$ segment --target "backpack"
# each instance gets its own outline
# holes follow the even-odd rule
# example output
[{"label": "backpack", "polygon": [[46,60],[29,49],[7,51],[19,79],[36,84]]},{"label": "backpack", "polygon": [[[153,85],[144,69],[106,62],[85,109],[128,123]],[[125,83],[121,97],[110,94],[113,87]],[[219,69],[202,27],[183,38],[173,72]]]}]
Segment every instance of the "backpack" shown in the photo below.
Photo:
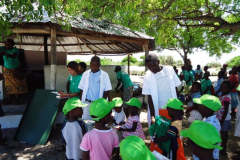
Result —
[{"label": "backpack", "polygon": [[[163,116],[157,116],[155,119],[155,123],[149,128],[149,132],[150,136],[154,136],[158,137],[158,138],[166,135],[167,134],[167,130],[168,130],[171,124],[171,121],[165,117]],[[168,141],[160,142],[157,144],[159,148],[163,151],[164,151],[168,153],[170,152],[171,140],[169,139]]]}]

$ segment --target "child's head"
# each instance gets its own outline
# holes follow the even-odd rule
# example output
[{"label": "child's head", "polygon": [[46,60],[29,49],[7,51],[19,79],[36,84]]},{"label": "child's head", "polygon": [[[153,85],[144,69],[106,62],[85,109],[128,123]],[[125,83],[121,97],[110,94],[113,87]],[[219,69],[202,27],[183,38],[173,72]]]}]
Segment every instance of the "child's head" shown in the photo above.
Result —
[{"label": "child's head", "polygon": [[201,117],[206,117],[211,116],[222,107],[221,104],[220,99],[215,96],[210,95],[206,94],[204,95],[200,98],[195,98],[194,97],[193,102],[199,104],[198,107],[198,109],[199,113],[203,116]]},{"label": "child's head", "polygon": [[[208,153],[208,155],[213,155],[213,150],[216,148],[221,150],[223,148],[217,145],[222,141],[219,133],[217,130],[212,124],[196,120],[195,120],[188,129],[183,130],[180,134],[184,137],[188,137],[190,143],[189,144],[192,153],[198,157],[202,157],[202,154],[204,154]],[[214,157],[209,157],[209,159],[212,159]]]},{"label": "child's head", "polygon": [[229,72],[229,75],[232,75],[233,73],[231,69]]},{"label": "child's head", "polygon": [[14,40],[10,39],[7,39],[6,43],[5,41],[5,46],[7,50],[11,50],[15,44]]},{"label": "child's head", "polygon": [[81,72],[81,74],[85,72],[87,67],[87,64],[84,62],[80,62],[78,68],[80,74]]},{"label": "child's head", "polygon": [[90,64],[90,68],[93,73],[95,73],[99,71],[101,63],[100,60],[100,58],[96,56],[95,56],[91,58]]},{"label": "child's head", "polygon": [[70,61],[72,62],[69,62],[67,66],[69,74],[73,75],[77,75],[78,71],[78,63],[74,61]]},{"label": "child's head", "polygon": [[188,65],[187,68],[188,71],[191,71],[192,69],[192,65]]},{"label": "child's head", "polygon": [[167,108],[168,114],[171,118],[182,118],[183,114],[184,114],[183,109],[184,111],[183,104],[179,99],[174,98],[170,98],[168,101],[166,106],[162,107],[163,108]]},{"label": "child's head", "polygon": [[237,67],[235,66],[232,67],[232,72],[233,74],[237,74]]},{"label": "child's head", "polygon": [[182,72],[179,77],[181,81],[184,80],[184,74]]},{"label": "child's head", "polygon": [[141,110],[141,105],[142,105],[140,100],[136,98],[131,98],[128,102],[124,102],[128,105],[128,110],[130,114],[137,114],[139,110],[140,108]]},{"label": "child's head", "polygon": [[218,79],[220,79],[224,77],[224,72],[223,71],[219,71],[218,74]]},{"label": "child's head", "polygon": [[220,91],[224,94],[228,94],[231,88],[231,86],[232,86],[230,81],[228,80],[224,80],[221,85],[220,87]]},{"label": "child's head", "polygon": [[204,69],[205,73],[208,69],[208,66],[205,66]]},{"label": "child's head", "polygon": [[195,93],[200,92],[201,88],[201,83],[197,82],[193,82],[191,90],[192,93]]},{"label": "child's head", "polygon": [[111,116],[112,110],[114,106],[113,103],[108,102],[107,100],[103,98],[100,98],[96,100],[92,102],[92,103],[89,110],[90,111],[90,115],[95,122],[98,123],[106,124],[110,122],[111,118]]},{"label": "child's head", "polygon": [[120,146],[120,153],[123,160],[157,160],[157,159],[151,152],[147,147],[142,139],[136,136],[129,136],[127,137],[121,141]]},{"label": "child's head", "polygon": [[121,69],[121,66],[116,66],[114,72],[116,72],[116,73],[120,71],[121,71],[122,67]]},{"label": "child's head", "polygon": [[113,108],[115,112],[120,113],[122,110],[122,106],[123,102],[121,98],[120,97],[116,97],[115,99],[114,97],[110,103],[115,103],[113,104],[114,108]]},{"label": "child's head", "polygon": [[200,65],[197,65],[197,70],[200,70]]},{"label": "child's head", "polygon": [[185,66],[183,66],[181,67],[182,71],[185,71],[186,70]]},{"label": "child's head", "polygon": [[87,105],[88,104],[83,104],[80,100],[79,98],[74,97],[72,98],[67,100],[64,106],[62,112],[63,110],[64,115],[68,118],[67,119],[71,118],[75,119],[74,118],[82,117],[83,111],[82,107],[86,107]]}]

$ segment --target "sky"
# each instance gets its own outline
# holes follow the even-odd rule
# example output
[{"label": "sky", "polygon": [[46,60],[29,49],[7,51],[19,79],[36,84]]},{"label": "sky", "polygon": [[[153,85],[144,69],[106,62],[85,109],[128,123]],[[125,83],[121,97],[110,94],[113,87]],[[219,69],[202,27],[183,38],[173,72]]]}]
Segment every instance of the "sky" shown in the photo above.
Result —
[{"label": "sky", "polygon": [[[217,58],[216,56],[210,57],[209,54],[203,51],[199,52],[195,52],[194,54],[189,54],[188,57],[191,61],[194,69],[199,64],[202,66],[206,65],[207,63],[214,62],[219,62],[222,64],[226,63],[226,62],[235,57],[240,55],[240,48],[236,48],[238,49],[228,54],[224,54],[220,57],[222,58]],[[182,60],[182,59],[178,52],[174,51],[166,50],[161,51],[163,52],[152,51],[149,53],[154,53],[158,55],[173,56],[174,60]],[[79,59],[85,61],[90,61],[90,60],[92,56],[88,55],[89,56],[77,55],[68,55],[67,59],[71,61],[72,60]],[[102,58],[104,57],[112,59],[114,61],[120,61],[126,56],[100,56],[100,58]],[[138,54],[133,54],[133,57],[138,58],[136,59],[140,60],[140,56],[144,55],[144,53],[136,53]],[[160,61],[161,63],[161,58]]]}]

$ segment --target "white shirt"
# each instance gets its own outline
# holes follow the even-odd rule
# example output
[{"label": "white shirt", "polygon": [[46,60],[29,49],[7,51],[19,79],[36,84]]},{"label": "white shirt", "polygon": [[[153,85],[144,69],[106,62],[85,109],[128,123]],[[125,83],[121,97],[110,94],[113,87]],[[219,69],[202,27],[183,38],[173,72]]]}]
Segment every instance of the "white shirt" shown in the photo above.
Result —
[{"label": "white shirt", "polygon": [[[97,98],[102,98],[105,91],[109,91],[112,90],[111,82],[109,77],[108,73],[107,73],[104,71],[100,69],[101,74],[100,77],[100,86],[99,97]],[[89,87],[89,79],[91,70],[87,70],[89,71],[84,72],[81,80],[78,87],[79,89],[83,90],[82,97],[81,101],[84,103],[86,99],[86,97]]]},{"label": "white shirt", "polygon": [[112,113],[113,119],[115,120],[118,125],[120,122],[126,122],[126,117],[124,112],[123,109],[122,109],[120,113],[117,113],[113,108]]},{"label": "white shirt", "polygon": [[163,71],[157,72],[154,76],[157,82],[158,98],[158,105],[159,109],[163,109],[161,108],[166,105],[168,100],[171,98],[170,83],[169,85],[168,73],[166,71],[162,70]]},{"label": "white shirt", "polygon": [[[155,117],[158,116],[159,116],[159,108],[163,107],[158,104],[159,102],[158,95],[157,82],[155,77],[153,73],[149,70],[148,69],[144,78],[142,92],[143,95],[151,95],[153,102],[153,104],[155,112]],[[165,73],[169,73],[167,74],[169,85],[169,89],[171,92],[171,98],[177,98],[176,91],[176,87],[178,87],[181,83],[178,77],[173,69],[173,67],[169,66],[163,66],[162,72],[163,70]],[[149,110],[148,111],[148,121],[150,127],[151,118]]]},{"label": "white shirt", "polygon": [[83,137],[82,130],[79,123],[76,121],[72,121],[74,122],[66,122],[66,123],[62,130],[62,135],[66,143],[66,155],[68,159],[72,159],[77,160],[82,159],[82,155],[83,153],[79,146],[80,146]]}]

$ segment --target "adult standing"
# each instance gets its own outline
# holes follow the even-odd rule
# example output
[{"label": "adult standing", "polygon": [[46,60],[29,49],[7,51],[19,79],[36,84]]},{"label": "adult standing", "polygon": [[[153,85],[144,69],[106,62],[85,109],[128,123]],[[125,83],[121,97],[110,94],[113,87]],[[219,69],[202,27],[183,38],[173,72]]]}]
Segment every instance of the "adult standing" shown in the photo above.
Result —
[{"label": "adult standing", "polygon": [[79,90],[78,86],[81,80],[82,76],[78,74],[78,63],[74,61],[72,61],[68,63],[67,68],[69,73],[69,77],[68,78],[66,87],[67,93],[61,92],[60,95],[61,99],[63,97],[73,98],[71,97],[79,97],[80,89]]},{"label": "adult standing", "polygon": [[222,79],[228,79],[227,76],[228,78],[227,73],[228,75],[227,69],[228,65],[227,64],[223,64],[223,66],[220,70],[224,72],[224,78]]},{"label": "adult standing", "polygon": [[202,79],[202,73],[203,73],[201,69],[201,66],[199,65],[197,65],[197,69],[195,71],[195,75],[196,79],[202,80],[200,79]]},{"label": "adult standing", "polygon": [[108,95],[108,92],[113,89],[112,88],[109,76],[106,72],[100,69],[101,64],[100,62],[100,58],[96,56],[95,56],[91,58],[90,67],[90,69],[83,73],[83,74],[82,78],[78,87],[80,90],[80,100],[84,103],[88,104],[88,106],[84,107],[83,119],[90,120],[92,119],[90,115],[89,110],[91,103],[95,100],[99,98],[103,98],[107,99]]},{"label": "adult standing", "polygon": [[[172,67],[160,65],[160,62],[155,54],[150,54],[146,57],[145,62],[149,70],[146,73],[145,77],[144,77],[142,94],[147,95],[148,97],[148,122],[149,126],[154,123],[155,123],[155,117],[161,115],[166,117],[167,118],[171,119],[168,114],[167,110],[163,108],[167,103],[170,98],[177,98],[178,92],[177,88],[181,83],[175,72]],[[152,142],[151,144],[151,150],[159,150],[158,146],[157,148]]]},{"label": "adult standing", "polygon": [[193,66],[189,65],[187,66],[187,70],[184,74],[185,81],[186,83],[185,91],[185,95],[189,94],[191,86],[192,86],[193,78],[192,67]]},{"label": "adult standing", "polygon": [[12,39],[7,39],[7,40],[4,47],[0,47],[0,55],[3,56],[4,62],[4,67],[3,69],[5,81],[6,94],[10,95],[7,103],[8,103],[11,101],[11,97],[14,97],[15,94],[15,100],[13,100],[14,103],[18,103],[19,94],[23,94],[28,92],[28,90],[26,82],[26,78],[25,78],[23,69],[20,62],[18,58],[19,54],[19,50],[18,49],[14,47],[15,43]]},{"label": "adult standing", "polygon": [[239,102],[239,98],[238,91],[236,89],[238,86],[239,82],[239,78],[237,72],[237,67],[235,66],[233,66],[232,70],[232,74],[230,76],[228,80],[230,81],[232,85],[231,88],[230,93],[231,99],[232,117],[235,117],[235,113],[236,114],[235,110]]},{"label": "adult standing", "polygon": [[209,80],[210,72],[206,71],[203,78],[201,82],[201,93],[202,95],[207,94],[211,95],[211,88],[212,84],[210,78]]},{"label": "adult standing", "polygon": [[[120,66],[116,66],[114,72],[116,72],[117,76],[117,81],[118,79],[117,87],[116,85],[115,91],[118,92],[121,90],[123,91],[122,94],[122,100],[125,102],[129,101],[132,98],[133,94],[133,84],[129,76],[126,72],[121,71],[122,68]],[[128,105],[125,103],[123,103],[123,105],[124,111],[126,116],[128,117]]]}]

